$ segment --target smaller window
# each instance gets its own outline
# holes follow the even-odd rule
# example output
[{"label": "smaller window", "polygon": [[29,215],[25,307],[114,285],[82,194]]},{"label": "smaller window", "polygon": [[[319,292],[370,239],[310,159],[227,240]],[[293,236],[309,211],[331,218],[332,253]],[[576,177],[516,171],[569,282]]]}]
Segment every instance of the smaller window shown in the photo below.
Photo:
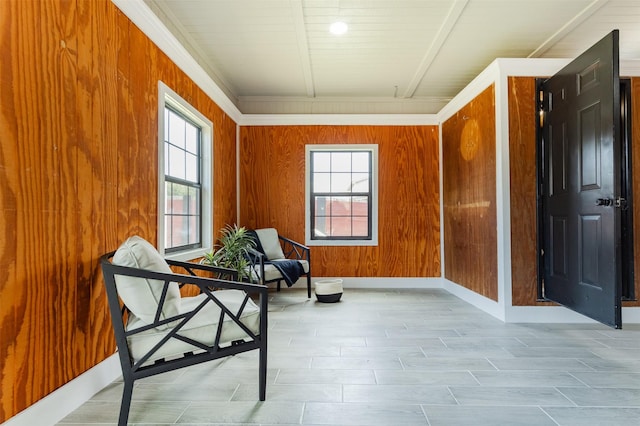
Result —
[{"label": "smaller window", "polygon": [[307,184],[307,210],[306,242],[310,245],[377,245],[377,145],[308,145],[307,150]]}]

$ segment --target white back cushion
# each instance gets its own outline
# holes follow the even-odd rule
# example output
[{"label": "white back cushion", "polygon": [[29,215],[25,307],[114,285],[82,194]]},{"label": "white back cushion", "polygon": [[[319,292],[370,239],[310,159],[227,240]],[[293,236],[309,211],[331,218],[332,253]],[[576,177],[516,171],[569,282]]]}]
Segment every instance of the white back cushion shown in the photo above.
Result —
[{"label": "white back cushion", "polygon": [[255,231],[257,235],[263,248],[265,254],[269,260],[281,259],[285,258],[282,248],[279,241],[277,229],[273,228],[265,228],[263,229],[258,229]]},{"label": "white back cushion", "polygon": [[[153,322],[162,293],[164,282],[160,280],[154,280],[121,275],[116,275],[116,285],[119,295],[124,303],[134,315],[149,325]],[[155,248],[149,242],[138,236],[132,236],[119,247],[112,260],[113,264],[164,273],[173,273],[169,266]],[[169,286],[160,318],[164,319],[179,314],[181,296],[177,282],[171,282]]]}]

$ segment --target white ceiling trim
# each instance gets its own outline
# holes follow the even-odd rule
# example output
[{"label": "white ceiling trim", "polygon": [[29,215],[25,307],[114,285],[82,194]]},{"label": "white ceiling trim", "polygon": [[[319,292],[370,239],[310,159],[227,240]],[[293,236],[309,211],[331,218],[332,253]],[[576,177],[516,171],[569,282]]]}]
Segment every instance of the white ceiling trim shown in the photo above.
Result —
[{"label": "white ceiling trim", "polygon": [[186,49],[142,0],[137,1],[125,0],[110,0],[145,34],[184,72],[224,111],[237,123],[241,120],[242,113]]},{"label": "white ceiling trim", "polygon": [[444,44],[469,1],[470,0],[455,0],[455,1],[432,43],[427,51],[406,90],[403,96],[405,98],[411,98],[430,67]]},{"label": "white ceiling trim", "polygon": [[239,124],[243,126],[271,126],[294,125],[374,125],[405,126],[439,125],[438,114],[243,114],[242,120]]},{"label": "white ceiling trim", "polygon": [[527,57],[529,58],[536,58],[542,55],[559,41],[576,28],[603,6],[609,2],[609,0],[595,0],[591,3],[563,26],[559,30],[546,40]]},{"label": "white ceiling trim", "polygon": [[306,34],[306,29],[304,20],[304,16],[302,4],[302,0],[290,0],[291,7],[295,26],[298,49],[301,59],[302,69],[306,86],[307,96],[311,97],[315,97],[315,89],[311,65],[308,42]]}]

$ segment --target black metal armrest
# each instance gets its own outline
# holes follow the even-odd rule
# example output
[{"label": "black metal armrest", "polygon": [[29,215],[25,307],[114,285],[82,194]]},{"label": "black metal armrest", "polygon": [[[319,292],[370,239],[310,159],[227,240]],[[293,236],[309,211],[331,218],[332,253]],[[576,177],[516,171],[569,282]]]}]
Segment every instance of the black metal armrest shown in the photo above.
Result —
[{"label": "black metal armrest", "polygon": [[265,266],[266,256],[254,248],[248,248],[247,252],[251,270],[250,275],[250,279],[253,283],[254,278],[254,274],[258,274],[257,280],[260,285],[266,285],[264,281],[265,273]]},{"label": "black metal armrest", "polygon": [[231,281],[238,281],[238,272],[233,269],[226,268],[210,265],[200,263],[179,261],[167,259],[164,260],[171,266],[180,267],[187,271],[190,275],[195,276],[194,270],[206,271],[211,273],[218,277],[227,279]]},{"label": "black metal armrest", "polygon": [[286,258],[301,260],[310,260],[310,249],[305,245],[285,237],[278,235],[278,237],[283,243],[283,251]]}]

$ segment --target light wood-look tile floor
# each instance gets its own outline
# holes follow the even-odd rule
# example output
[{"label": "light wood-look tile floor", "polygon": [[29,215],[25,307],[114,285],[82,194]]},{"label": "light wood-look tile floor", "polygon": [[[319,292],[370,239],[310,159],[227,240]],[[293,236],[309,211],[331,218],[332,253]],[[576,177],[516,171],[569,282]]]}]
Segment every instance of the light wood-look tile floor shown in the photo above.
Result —
[{"label": "light wood-look tile floor", "polygon": [[[129,422],[138,425],[399,425],[459,425],[490,426],[507,425],[624,426],[640,424],[640,326],[627,324],[620,331],[602,325],[552,324],[506,324],[442,290],[376,290],[346,289],[341,302],[327,305],[306,298],[306,290],[293,288],[271,293],[269,320],[269,369],[266,402],[258,402],[257,354],[244,354],[136,382]],[[117,380],[62,420],[59,425],[116,424],[123,384]]]}]

